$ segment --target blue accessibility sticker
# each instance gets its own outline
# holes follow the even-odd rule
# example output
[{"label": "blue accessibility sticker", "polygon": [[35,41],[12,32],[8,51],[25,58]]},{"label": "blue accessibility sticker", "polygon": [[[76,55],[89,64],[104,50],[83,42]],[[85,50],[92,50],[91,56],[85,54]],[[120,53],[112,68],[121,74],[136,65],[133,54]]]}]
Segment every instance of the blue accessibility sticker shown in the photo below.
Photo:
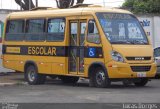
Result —
[{"label": "blue accessibility sticker", "polygon": [[96,55],[95,51],[96,53],[96,49],[94,48],[89,48],[88,52],[88,56],[91,57],[95,57]]}]

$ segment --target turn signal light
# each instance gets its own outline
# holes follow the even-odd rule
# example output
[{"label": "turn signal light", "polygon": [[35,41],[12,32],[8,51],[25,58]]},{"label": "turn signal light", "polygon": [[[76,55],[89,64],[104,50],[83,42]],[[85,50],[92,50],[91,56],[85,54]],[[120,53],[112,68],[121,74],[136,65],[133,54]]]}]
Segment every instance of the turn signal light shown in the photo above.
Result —
[{"label": "turn signal light", "polygon": [[108,66],[108,67],[112,67],[112,64],[111,64],[109,65]]}]

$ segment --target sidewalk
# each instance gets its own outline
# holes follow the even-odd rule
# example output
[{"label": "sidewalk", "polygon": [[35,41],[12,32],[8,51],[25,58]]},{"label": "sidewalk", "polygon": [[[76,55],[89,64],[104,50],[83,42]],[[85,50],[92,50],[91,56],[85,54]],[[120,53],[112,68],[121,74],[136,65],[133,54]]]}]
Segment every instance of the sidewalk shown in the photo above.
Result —
[{"label": "sidewalk", "polygon": [[0,86],[4,86],[17,84],[21,84],[25,83],[24,78],[24,77],[23,73],[20,73],[10,72],[8,73],[0,73]]},{"label": "sidewalk", "polygon": [[9,72],[16,72],[13,70],[7,69],[3,67],[2,66],[2,60],[0,58],[0,75],[1,75],[5,74]]}]

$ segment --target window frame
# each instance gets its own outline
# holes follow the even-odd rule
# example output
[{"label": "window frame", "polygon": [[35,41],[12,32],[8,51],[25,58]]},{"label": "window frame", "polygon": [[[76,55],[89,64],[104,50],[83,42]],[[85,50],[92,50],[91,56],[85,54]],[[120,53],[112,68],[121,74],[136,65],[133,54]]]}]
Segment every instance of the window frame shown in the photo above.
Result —
[{"label": "window frame", "polygon": [[[66,17],[51,17],[47,18],[46,16],[46,18],[42,17],[38,18],[31,18],[21,19],[23,18],[17,19],[10,19],[6,21],[6,22],[5,39],[4,37],[5,41],[12,41],[19,42],[23,41],[28,42],[63,42],[65,41],[66,33],[66,25],[67,27],[66,21]],[[63,40],[59,40],[53,41],[53,40],[51,41],[47,40],[47,35],[49,34],[48,31],[48,21],[51,19],[59,19],[64,20],[64,24],[65,24],[63,36],[64,37]],[[10,21],[16,21],[18,20],[23,21],[23,33],[19,33],[21,34],[23,34],[23,40],[7,40],[7,36],[6,38],[8,31],[7,33],[8,29],[8,25]],[[44,20],[44,32],[42,33],[28,33],[28,27],[29,25],[28,26],[29,21],[28,23],[29,20]],[[43,34],[45,38],[43,39],[45,40],[27,40],[27,34]],[[18,34],[18,33],[14,33],[17,34]]]},{"label": "window frame", "polygon": [[[25,31],[26,25],[26,20],[24,19],[9,19],[6,21],[6,25],[5,34],[4,40],[7,41],[14,42],[12,41],[17,42],[25,41],[25,33],[26,35]],[[22,34],[23,35],[23,39],[21,40],[7,40],[7,36],[9,29],[9,22],[12,21],[23,21],[23,26],[22,24],[23,28],[22,31],[23,29],[23,33],[10,33],[13,34]]]},{"label": "window frame", "polygon": [[[104,29],[103,29],[101,24],[100,23],[100,21],[97,15],[99,13],[112,14],[124,14],[129,15],[136,19],[139,23],[141,27],[142,31],[143,31],[146,38],[147,42],[146,44],[136,44],[139,45],[150,45],[149,39],[148,38],[144,29],[140,23],[137,17],[132,14],[122,13],[108,12],[96,12],[95,14],[98,20],[98,22],[100,25],[102,29],[102,30],[105,35],[105,32]],[[110,44],[114,44],[110,42],[111,41],[107,39],[109,38],[106,37],[106,35],[105,36],[108,41]],[[125,44],[126,45],[132,45],[130,44]],[[113,45],[117,45],[119,44],[115,44]],[[124,45],[124,44],[120,44],[120,45]]]},{"label": "window frame", "polygon": [[[88,22],[87,22],[87,19],[80,20],[79,26],[80,26],[80,33],[79,33],[80,35],[79,35],[80,37],[79,37],[79,46],[81,46],[80,40],[81,41],[81,35],[82,33],[81,33],[81,30],[82,28],[81,28],[81,23],[86,23],[86,28],[84,32],[84,42],[82,43],[84,47],[85,46],[86,39],[88,35],[87,34],[88,34],[88,24],[87,24]],[[84,43],[84,44],[83,44]]]},{"label": "window frame", "polygon": [[[46,23],[46,42],[64,42],[65,41],[66,31],[66,25],[67,27],[66,22],[66,18],[64,17],[49,17],[51,18],[47,18]],[[64,30],[64,35],[63,33],[64,37],[63,40],[54,40],[56,41],[51,40],[47,40],[48,34],[52,34],[53,33],[48,33],[48,21],[51,19],[59,19],[64,20],[65,25]]]},{"label": "window frame", "polygon": [[[87,26],[87,34],[86,41],[90,43],[97,44],[101,44],[101,38],[99,30],[95,19],[88,19]],[[88,28],[90,27],[88,26],[90,21],[93,20],[95,21],[95,25],[97,29],[99,36],[99,41],[100,39],[99,43],[92,42],[88,40],[89,30]]]},{"label": "window frame", "polygon": [[[43,17],[39,17],[41,18],[27,18],[25,21],[25,41],[28,42],[45,42],[46,40],[46,25],[47,19]],[[29,28],[28,21],[30,20],[44,20],[44,28],[43,26],[44,32],[42,33],[28,33],[28,26]],[[26,36],[27,38],[27,34],[44,34],[45,39],[43,40],[27,40]]]}]

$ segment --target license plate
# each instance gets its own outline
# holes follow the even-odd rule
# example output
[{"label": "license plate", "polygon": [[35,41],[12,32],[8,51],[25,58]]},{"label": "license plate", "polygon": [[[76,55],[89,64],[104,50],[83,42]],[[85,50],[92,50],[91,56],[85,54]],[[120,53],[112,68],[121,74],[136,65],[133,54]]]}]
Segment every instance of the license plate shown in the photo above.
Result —
[{"label": "license plate", "polygon": [[137,72],[137,77],[146,77],[146,72]]}]

